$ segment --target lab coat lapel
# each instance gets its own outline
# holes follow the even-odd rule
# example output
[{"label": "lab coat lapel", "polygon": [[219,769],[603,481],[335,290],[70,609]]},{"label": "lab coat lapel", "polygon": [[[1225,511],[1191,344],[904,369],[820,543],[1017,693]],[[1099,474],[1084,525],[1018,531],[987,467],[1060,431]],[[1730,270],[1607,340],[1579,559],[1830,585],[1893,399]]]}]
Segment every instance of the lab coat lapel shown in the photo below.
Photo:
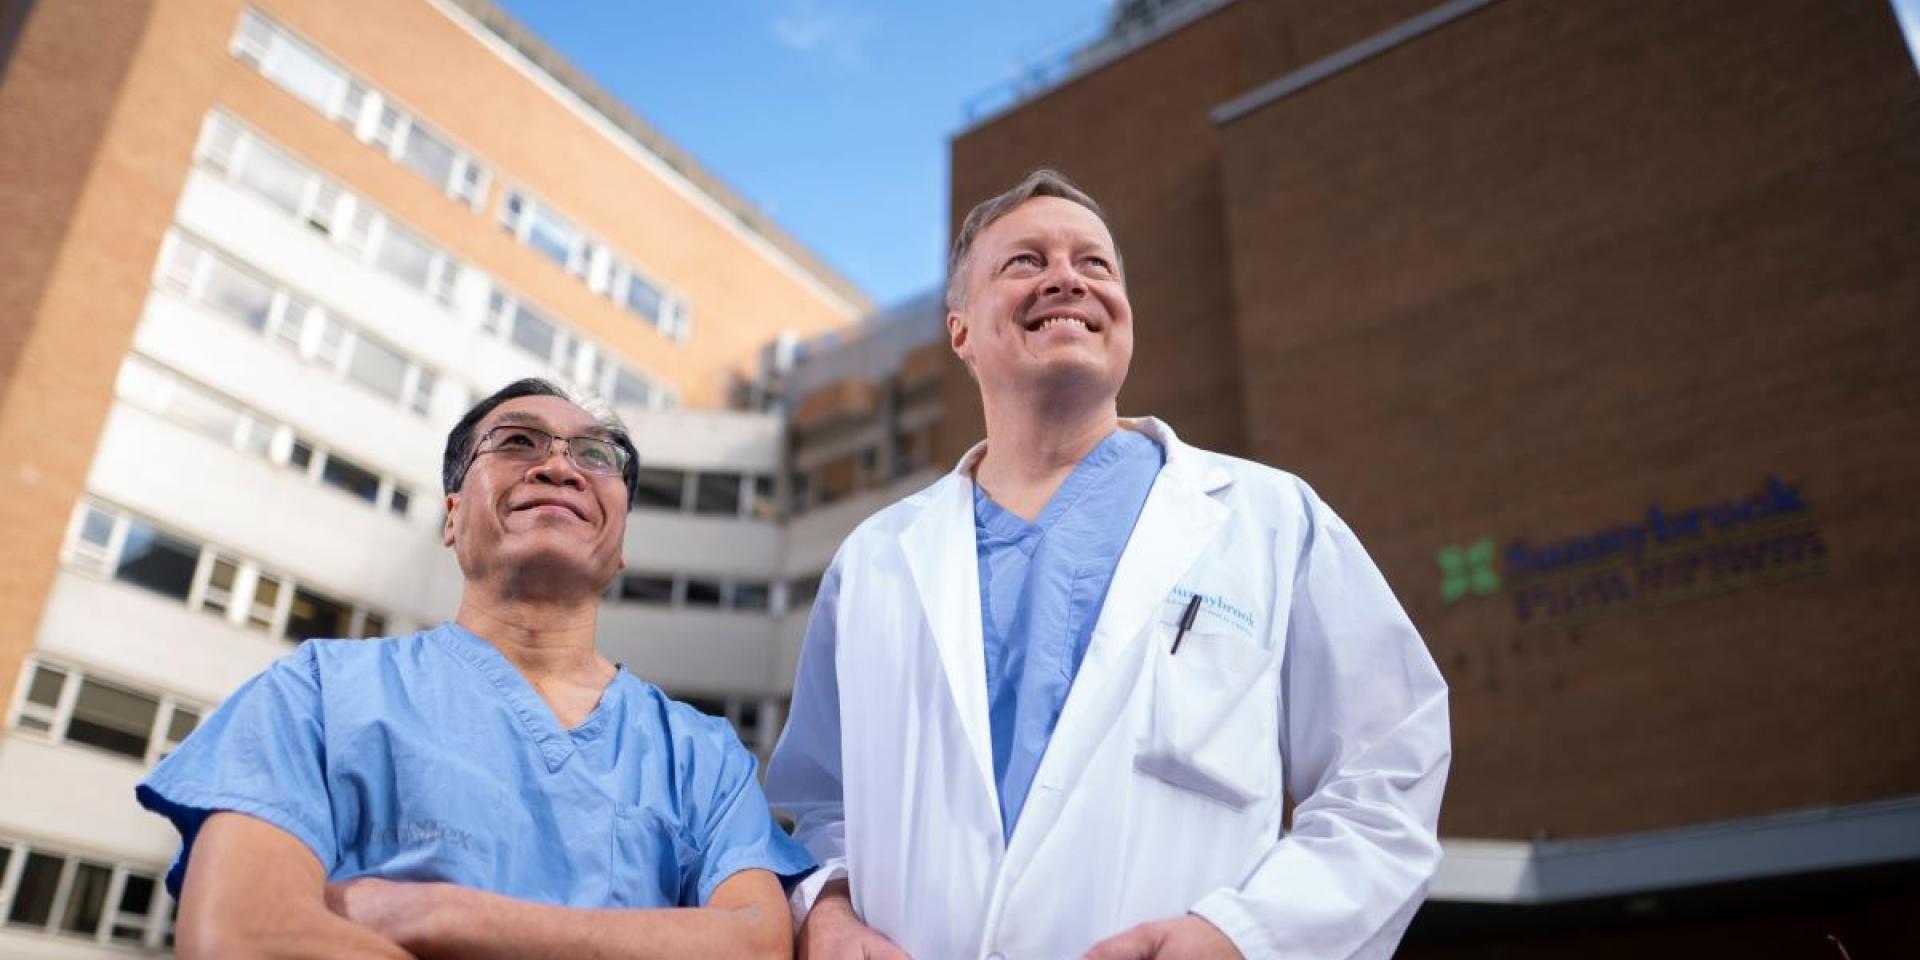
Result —
[{"label": "lab coat lapel", "polygon": [[[1117,566],[1091,640],[1036,776],[1036,783],[1064,790],[1105,735],[1126,725],[1116,723],[1114,713],[1132,685],[1112,683],[1127,669],[1145,661],[1134,655],[1143,633],[1181,577],[1209,549],[1231,511],[1209,494],[1230,482],[1227,473],[1179,442],[1170,429],[1148,417],[1133,426],[1163,444],[1168,457],[1150,492]],[[1022,859],[1048,832],[1044,822],[1057,807],[1046,805],[1037,808],[1030,800],[1015,828],[1008,859]]]},{"label": "lab coat lapel", "polygon": [[971,481],[958,471],[945,478],[920,516],[901,534],[901,543],[957,712],[988,795],[995,796],[986,688],[980,598]]}]

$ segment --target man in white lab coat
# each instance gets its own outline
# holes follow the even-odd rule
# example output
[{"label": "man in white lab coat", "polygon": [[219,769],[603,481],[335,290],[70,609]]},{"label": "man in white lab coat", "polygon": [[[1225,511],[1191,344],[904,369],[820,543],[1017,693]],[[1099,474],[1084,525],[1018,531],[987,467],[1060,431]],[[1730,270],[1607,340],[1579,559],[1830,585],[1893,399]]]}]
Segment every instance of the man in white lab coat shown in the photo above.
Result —
[{"label": "man in white lab coat", "polygon": [[945,479],[870,518],[845,541],[821,585],[800,661],[790,722],[769,766],[766,794],[824,866],[793,892],[802,957],[1016,960],[1155,958],[1388,958],[1417,908],[1440,857],[1435,825],[1450,755],[1446,688],[1420,638],[1351,531],[1303,481],[1281,471],[1189,447],[1159,420],[1119,418],[1115,402],[1132,356],[1132,319],[1121,260],[1097,203],[1045,169],[971,212],[954,244],[948,295],[950,341],[980,386],[988,435]]}]

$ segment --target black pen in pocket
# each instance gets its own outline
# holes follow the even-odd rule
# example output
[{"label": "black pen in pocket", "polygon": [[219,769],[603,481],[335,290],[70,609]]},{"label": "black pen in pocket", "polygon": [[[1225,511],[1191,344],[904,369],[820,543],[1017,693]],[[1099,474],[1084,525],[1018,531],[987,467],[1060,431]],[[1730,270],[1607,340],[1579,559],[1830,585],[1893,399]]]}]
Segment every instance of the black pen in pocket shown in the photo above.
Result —
[{"label": "black pen in pocket", "polygon": [[1202,601],[1202,596],[1196,593],[1191,598],[1184,612],[1170,650],[1170,656],[1177,653],[1185,634],[1192,628]]}]

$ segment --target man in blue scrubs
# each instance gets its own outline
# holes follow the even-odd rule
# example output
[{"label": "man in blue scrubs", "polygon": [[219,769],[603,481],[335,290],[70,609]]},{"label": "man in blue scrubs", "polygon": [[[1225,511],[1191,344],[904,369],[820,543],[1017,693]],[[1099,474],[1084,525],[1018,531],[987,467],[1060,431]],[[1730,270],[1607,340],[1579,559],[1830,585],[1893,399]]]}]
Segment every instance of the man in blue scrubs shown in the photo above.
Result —
[{"label": "man in blue scrubs", "polygon": [[181,901],[178,941],[181,956],[788,957],[792,934],[781,880],[805,872],[814,861],[771,820],[748,753],[724,721],[702,715],[605,660],[593,645],[599,601],[620,567],[625,521],[637,475],[634,449],[618,422],[597,420],[544,381],[522,380],[481,401],[449,434],[443,465],[447,515],[442,538],[457,554],[466,584],[455,620],[411,635],[371,640],[311,640],[244,686],[138,788],[138,800],[179,828],[184,845],[166,881]]}]

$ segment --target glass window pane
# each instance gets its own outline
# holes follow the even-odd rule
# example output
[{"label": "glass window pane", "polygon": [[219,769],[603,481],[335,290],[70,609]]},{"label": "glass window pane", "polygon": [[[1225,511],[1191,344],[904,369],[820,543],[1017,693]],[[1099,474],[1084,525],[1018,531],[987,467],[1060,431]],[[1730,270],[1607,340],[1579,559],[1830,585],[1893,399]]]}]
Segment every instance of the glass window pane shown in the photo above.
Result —
[{"label": "glass window pane", "polygon": [[66,672],[43,665],[37,665],[27,693],[27,702],[51,708],[57,706],[67,676]]},{"label": "glass window pane", "polygon": [[612,392],[612,402],[618,405],[649,406],[655,393],[652,383],[646,377],[622,367],[615,375]]},{"label": "glass window pane", "polygon": [[249,625],[265,629],[271,626],[277,605],[281,587],[280,581],[275,577],[261,574],[256,581],[248,615]]},{"label": "glass window pane", "polygon": [[380,245],[375,262],[388,273],[417,288],[423,289],[427,287],[436,250],[409,232],[389,221],[385,236]]},{"label": "glass window pane", "polygon": [[402,397],[408,362],[402,355],[374,341],[363,338],[357,342],[348,363],[347,375],[349,379],[397,402]]},{"label": "glass window pane", "polygon": [[697,476],[694,513],[716,515],[737,516],[740,508],[741,475],[736,473],[702,473]]},{"label": "glass window pane", "polygon": [[242,322],[256,331],[263,331],[271,310],[274,291],[270,285],[222,259],[214,258],[209,265],[203,299],[205,304]]},{"label": "glass window pane", "polygon": [[170,718],[167,731],[167,740],[171,743],[178,743],[184,741],[198,725],[200,717],[197,711],[182,707],[176,705]]},{"label": "glass window pane", "polygon": [[410,131],[400,159],[403,164],[413,169],[442,189],[447,189],[452,178],[457,155],[456,151],[438,136],[415,122]]},{"label": "glass window pane", "polygon": [[294,595],[288,619],[287,638],[297,641],[313,638],[349,638],[351,634],[351,606],[304,588],[298,588]]},{"label": "glass window pane", "polygon": [[544,363],[551,360],[556,332],[554,325],[543,317],[522,306],[515,311],[513,326],[509,339],[515,346]]},{"label": "glass window pane", "polygon": [[114,576],[118,579],[152,591],[184,601],[189,595],[200,549],[196,545],[156,530],[138,520],[130,522],[126,543]]},{"label": "glass window pane", "polygon": [[277,31],[262,70],[265,75],[290,93],[323,112],[329,109],[336,91],[344,81],[345,74],[331,63],[285,35]]},{"label": "glass window pane", "polygon": [[377,499],[380,479],[375,474],[336,456],[329,454],[322,469],[321,482],[371,503]]},{"label": "glass window pane", "polygon": [[767,612],[770,608],[770,585],[766,582],[749,582],[738,582],[735,587],[733,607],[738,610],[753,612]]},{"label": "glass window pane", "polygon": [[631,275],[624,304],[629,310],[658,325],[660,315],[660,307],[662,296],[658,289],[637,275]]},{"label": "glass window pane", "polygon": [[113,523],[112,515],[90,505],[83,520],[80,536],[82,541],[96,546],[104,547],[109,541]]},{"label": "glass window pane", "polygon": [[217,612],[223,612],[229,608],[234,584],[238,575],[238,566],[234,561],[224,558],[214,560],[207,587],[201,600],[204,607]]},{"label": "glass window pane", "polygon": [[66,735],[67,740],[97,747],[137,759],[144,758],[158,708],[158,699],[123,688],[84,677]]},{"label": "glass window pane", "polygon": [[64,932],[93,936],[103,919],[106,895],[112,874],[111,867],[83,862],[77,867],[61,927]]},{"label": "glass window pane", "polygon": [[170,418],[204,435],[228,444],[234,441],[241,415],[239,408],[220,397],[189,383],[177,380],[174,392],[167,405],[166,413]]},{"label": "glass window pane", "polygon": [[295,440],[290,448],[289,459],[289,466],[304,471],[309,467],[313,454],[311,446],[301,440]]},{"label": "glass window pane", "polygon": [[155,877],[130,872],[126,876],[117,910],[120,915],[111,932],[112,940],[137,944],[143,940],[147,918],[151,916],[153,899],[157,886]]},{"label": "glass window pane", "polygon": [[361,636],[366,637],[381,637],[386,635],[387,629],[387,619],[382,615],[369,611],[364,614]]},{"label": "glass window pane", "polygon": [[395,515],[403,516],[407,514],[410,504],[410,495],[406,489],[397,487],[392,492],[389,508]]},{"label": "glass window pane", "polygon": [[27,857],[8,917],[8,923],[27,926],[44,927],[51,918],[51,913],[63,861],[60,857],[38,852],[30,852]]},{"label": "glass window pane", "polygon": [[641,467],[638,471],[638,479],[635,489],[635,501],[637,507],[677,510],[681,508],[683,498],[684,474],[680,471],[657,468]]},{"label": "glass window pane", "polygon": [[663,605],[670,604],[674,585],[671,577],[630,574],[621,578],[619,596],[622,601]]},{"label": "glass window pane", "polygon": [[527,242],[530,246],[563,267],[567,267],[570,263],[574,248],[580,239],[578,232],[572,225],[546,208],[537,206],[533,209]]},{"label": "glass window pane", "polygon": [[239,445],[242,450],[260,456],[266,456],[271,448],[274,430],[271,425],[250,417],[240,434]]},{"label": "glass window pane", "polygon": [[685,605],[691,607],[719,607],[721,599],[721,586],[719,580],[691,578],[687,582]]},{"label": "glass window pane", "polygon": [[298,215],[303,204],[308,183],[314,177],[310,171],[278,150],[265,144],[257,138],[249,140],[249,147],[241,167],[234,176],[237,182],[290,215]]}]

